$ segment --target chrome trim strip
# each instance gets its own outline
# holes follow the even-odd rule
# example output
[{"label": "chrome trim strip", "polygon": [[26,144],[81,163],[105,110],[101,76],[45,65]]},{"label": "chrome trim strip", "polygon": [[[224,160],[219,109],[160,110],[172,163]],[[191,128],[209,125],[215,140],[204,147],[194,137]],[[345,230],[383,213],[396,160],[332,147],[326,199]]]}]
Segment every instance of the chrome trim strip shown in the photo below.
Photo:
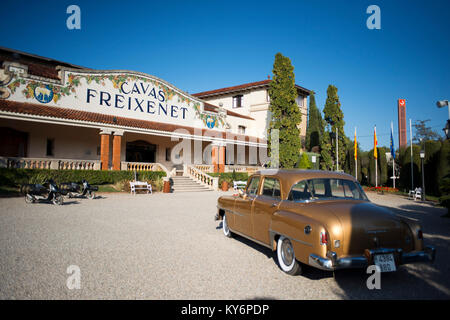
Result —
[{"label": "chrome trim strip", "polygon": [[283,236],[287,238],[291,239],[304,245],[311,246],[312,248],[313,244],[311,243],[310,243],[291,237],[279,232],[275,231],[271,229],[269,229],[269,233],[271,233]]},{"label": "chrome trim strip", "polygon": [[338,258],[335,252],[327,251],[327,259],[312,253],[309,257],[309,265],[310,265],[319,269],[329,271],[333,271],[338,269],[357,268],[366,268],[372,260],[375,254],[397,253],[400,258],[399,265],[417,262],[433,262],[435,259],[436,249],[432,246],[428,246],[422,251],[416,251],[403,254],[402,249],[396,249],[382,248],[365,251],[370,255],[367,259],[366,256],[358,256]]},{"label": "chrome trim strip", "polygon": [[247,239],[257,243],[268,248],[272,249],[270,245],[267,244],[253,238],[240,232],[234,230],[229,227],[228,227],[230,230],[232,232]]}]

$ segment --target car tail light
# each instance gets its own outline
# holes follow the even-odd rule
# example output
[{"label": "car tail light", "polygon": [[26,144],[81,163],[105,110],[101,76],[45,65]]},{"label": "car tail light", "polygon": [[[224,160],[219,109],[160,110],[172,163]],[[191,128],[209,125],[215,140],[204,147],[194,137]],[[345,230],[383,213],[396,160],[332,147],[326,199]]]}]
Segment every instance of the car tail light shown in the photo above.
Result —
[{"label": "car tail light", "polygon": [[328,242],[328,237],[326,232],[321,232],[320,235],[320,244],[322,245],[326,245]]},{"label": "car tail light", "polygon": [[418,232],[418,239],[423,239],[423,234],[422,230],[419,229]]}]

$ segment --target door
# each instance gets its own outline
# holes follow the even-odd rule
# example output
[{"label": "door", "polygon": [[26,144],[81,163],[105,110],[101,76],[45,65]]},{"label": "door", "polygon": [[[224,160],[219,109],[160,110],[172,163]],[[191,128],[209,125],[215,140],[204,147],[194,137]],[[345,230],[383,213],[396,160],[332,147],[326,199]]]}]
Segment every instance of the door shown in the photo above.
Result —
[{"label": "door", "polygon": [[139,140],[138,141],[128,142],[126,144],[126,162],[141,162],[152,163],[156,162],[156,145],[148,143],[147,141]]},{"label": "door", "polygon": [[242,197],[238,197],[235,202],[235,220],[234,218],[235,226],[235,230],[245,235],[252,236],[252,222],[251,218],[253,203],[258,193],[259,188],[260,176],[253,176],[249,182],[246,191],[245,195]]},{"label": "door", "polygon": [[262,183],[262,188],[261,195],[255,198],[252,218],[253,220],[253,236],[255,239],[267,244],[270,244],[269,229],[272,216],[277,209],[281,200],[281,194],[280,183],[277,178],[269,177],[265,177]]},{"label": "door", "polygon": [[13,157],[27,157],[28,133],[15,130],[11,128],[4,127],[0,127],[0,156]]}]

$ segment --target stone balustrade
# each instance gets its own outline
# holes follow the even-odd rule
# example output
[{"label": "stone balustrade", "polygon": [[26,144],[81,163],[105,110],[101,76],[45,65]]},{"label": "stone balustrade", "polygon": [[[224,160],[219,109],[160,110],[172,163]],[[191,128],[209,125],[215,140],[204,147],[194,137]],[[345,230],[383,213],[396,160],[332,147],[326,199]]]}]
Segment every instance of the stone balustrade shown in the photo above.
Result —
[{"label": "stone balustrade", "polygon": [[122,162],[121,165],[121,170],[136,171],[162,171],[166,172],[166,176],[169,177],[172,175],[172,172],[167,169],[163,164],[159,163],[154,163],[134,162]]},{"label": "stone balustrade", "polygon": [[188,165],[186,169],[187,169],[187,175],[196,181],[203,185],[208,187],[209,188],[214,190],[218,190],[219,187],[218,182],[219,178],[217,177],[213,177],[204,172],[203,172],[195,167],[196,166],[192,166]]},{"label": "stone balustrade", "polygon": [[100,170],[100,161],[94,160],[87,160],[65,159],[43,158],[10,157],[0,157],[0,167],[9,168],[39,169],[69,170]]}]

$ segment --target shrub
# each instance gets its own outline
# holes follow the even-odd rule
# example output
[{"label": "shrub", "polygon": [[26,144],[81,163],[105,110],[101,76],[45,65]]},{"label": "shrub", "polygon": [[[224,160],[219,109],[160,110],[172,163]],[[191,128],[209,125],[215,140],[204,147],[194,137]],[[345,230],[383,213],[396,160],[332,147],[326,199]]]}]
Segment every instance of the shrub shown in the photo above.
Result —
[{"label": "shrub", "polygon": [[247,181],[248,179],[248,173],[237,172],[233,171],[234,172],[214,173],[207,173],[211,176],[215,177],[219,177],[219,187],[221,187],[223,181],[227,181],[231,187],[233,185],[233,181]]},{"label": "shrub", "polygon": [[[75,182],[80,183],[84,179],[88,181],[91,185],[112,184],[125,180],[129,181],[134,180],[134,171],[114,171],[92,170],[58,170],[36,169],[14,169],[0,168],[0,185],[17,187],[23,184],[36,183],[42,183],[51,178],[58,184],[66,182]],[[166,176],[166,173],[161,171],[143,171],[137,173],[138,180],[149,181],[154,181]]]}]

